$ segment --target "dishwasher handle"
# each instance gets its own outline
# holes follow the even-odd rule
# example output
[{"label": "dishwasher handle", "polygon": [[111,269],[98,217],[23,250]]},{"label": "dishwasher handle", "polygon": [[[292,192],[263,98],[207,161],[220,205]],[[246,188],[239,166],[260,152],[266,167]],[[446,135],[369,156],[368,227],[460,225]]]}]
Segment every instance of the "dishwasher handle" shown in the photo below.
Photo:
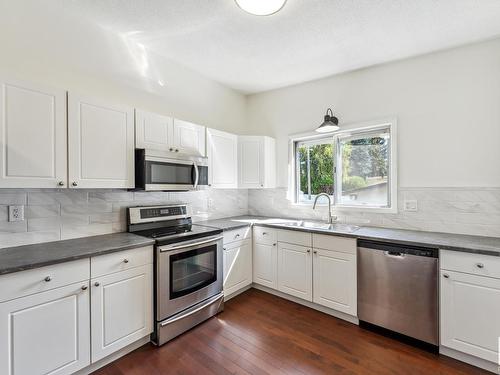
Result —
[{"label": "dishwasher handle", "polygon": [[393,251],[384,251],[384,254],[389,257],[396,258],[405,258],[405,253],[401,252]]}]

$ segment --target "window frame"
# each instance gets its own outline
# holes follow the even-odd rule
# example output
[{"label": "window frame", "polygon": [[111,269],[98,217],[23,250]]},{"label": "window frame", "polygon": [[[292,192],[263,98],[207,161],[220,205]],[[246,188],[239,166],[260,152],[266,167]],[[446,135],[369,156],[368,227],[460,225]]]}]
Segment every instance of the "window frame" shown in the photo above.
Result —
[{"label": "window frame", "polygon": [[[398,213],[398,187],[397,146],[398,142],[397,127],[397,118],[388,118],[386,119],[348,124],[343,125],[339,131],[335,132],[322,134],[314,132],[297,134],[289,136],[289,180],[288,199],[292,201],[292,204],[300,206],[312,206],[313,202],[300,202],[298,199],[298,182],[299,180],[296,156],[297,154],[296,150],[298,143],[319,143],[331,136],[334,147],[334,201],[333,208],[339,212],[344,211],[382,213]],[[337,165],[340,151],[339,144],[340,140],[345,138],[368,133],[376,132],[383,130],[387,130],[390,135],[388,177],[388,199],[389,207],[384,207],[376,206],[339,204],[338,195],[340,194],[338,184],[335,183],[339,175]],[[317,205],[327,205],[321,199]]]}]

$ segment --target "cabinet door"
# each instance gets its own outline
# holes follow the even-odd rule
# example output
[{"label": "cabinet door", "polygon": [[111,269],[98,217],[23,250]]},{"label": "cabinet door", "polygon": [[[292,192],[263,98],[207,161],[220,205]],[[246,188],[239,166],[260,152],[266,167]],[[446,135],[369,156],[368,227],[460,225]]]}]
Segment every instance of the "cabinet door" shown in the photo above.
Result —
[{"label": "cabinet door", "polygon": [[69,162],[69,179],[70,187],[77,188],[134,188],[134,121],[132,108],[108,104],[92,99],[69,93],[68,98],[68,140]]},{"label": "cabinet door", "polygon": [[251,241],[247,240],[248,241],[238,241],[224,247],[223,267],[224,273],[224,291],[225,295],[229,295],[251,284],[252,282],[252,248]]},{"label": "cabinet door", "polygon": [[475,356],[494,362],[498,361],[498,342],[500,335],[500,279],[478,276],[462,273],[442,270],[440,279],[441,291],[441,301],[440,305],[441,315],[440,319],[441,335],[441,345]]},{"label": "cabinet door", "polygon": [[307,247],[278,242],[278,289],[283,292],[312,302],[312,259],[311,248]]},{"label": "cabinet door", "polygon": [[228,133],[212,129],[207,129],[208,141],[209,175],[209,185],[215,188],[238,188],[238,181],[237,167],[238,163],[237,146],[237,136],[233,134]]},{"label": "cabinet door", "polygon": [[48,188],[65,187],[67,183],[67,141],[66,118],[66,91],[45,86],[0,79],[0,188]]},{"label": "cabinet door", "polygon": [[238,156],[239,164],[238,168],[239,182],[239,187],[244,188],[258,188],[264,186],[264,156],[263,137],[253,136],[240,136],[238,139]]},{"label": "cabinet door", "polygon": [[87,281],[20,298],[5,302],[0,304],[0,373],[4,375],[57,375],[70,374],[90,364],[90,345],[89,292]]},{"label": "cabinet door", "polygon": [[152,265],[150,264],[119,272],[94,279],[90,282],[92,291],[91,298],[92,338],[92,362],[95,362],[120,349],[152,333],[152,297],[153,293],[152,284]]},{"label": "cabinet door", "polygon": [[313,302],[354,316],[357,316],[357,289],[356,266],[356,255],[340,252],[318,249],[313,249]]},{"label": "cabinet door", "polygon": [[175,150],[178,152],[194,155],[205,157],[206,155],[206,146],[205,127],[181,120],[174,119],[173,133]]},{"label": "cabinet door", "polygon": [[169,151],[173,146],[173,118],[156,114],[140,110],[136,110],[135,115],[136,148],[155,149],[153,150]]},{"label": "cabinet door", "polygon": [[270,244],[255,243],[253,249],[253,282],[270,288],[277,289],[277,247],[276,243]]}]

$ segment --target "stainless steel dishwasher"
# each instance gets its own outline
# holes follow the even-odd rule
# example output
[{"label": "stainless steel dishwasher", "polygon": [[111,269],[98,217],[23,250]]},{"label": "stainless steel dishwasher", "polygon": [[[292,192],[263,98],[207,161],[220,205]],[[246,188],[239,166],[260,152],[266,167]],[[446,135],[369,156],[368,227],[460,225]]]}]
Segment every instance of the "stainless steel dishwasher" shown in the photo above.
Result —
[{"label": "stainless steel dishwasher", "polygon": [[438,345],[438,249],[360,240],[358,240],[358,316],[360,320],[434,345]]}]

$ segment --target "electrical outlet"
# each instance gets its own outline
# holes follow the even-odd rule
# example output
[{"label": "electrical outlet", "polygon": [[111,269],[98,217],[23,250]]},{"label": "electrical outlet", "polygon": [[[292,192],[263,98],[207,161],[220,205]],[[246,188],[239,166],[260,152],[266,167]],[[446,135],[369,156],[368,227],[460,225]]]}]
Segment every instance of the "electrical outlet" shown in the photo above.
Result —
[{"label": "electrical outlet", "polygon": [[23,221],[24,219],[24,206],[22,205],[13,205],[8,207],[9,215],[9,220],[10,222],[17,221]]},{"label": "electrical outlet", "polygon": [[418,210],[417,200],[405,200],[404,203],[404,211],[415,212]]},{"label": "electrical outlet", "polygon": [[209,209],[213,209],[214,207],[214,200],[212,198],[208,198],[207,201],[207,208]]}]

